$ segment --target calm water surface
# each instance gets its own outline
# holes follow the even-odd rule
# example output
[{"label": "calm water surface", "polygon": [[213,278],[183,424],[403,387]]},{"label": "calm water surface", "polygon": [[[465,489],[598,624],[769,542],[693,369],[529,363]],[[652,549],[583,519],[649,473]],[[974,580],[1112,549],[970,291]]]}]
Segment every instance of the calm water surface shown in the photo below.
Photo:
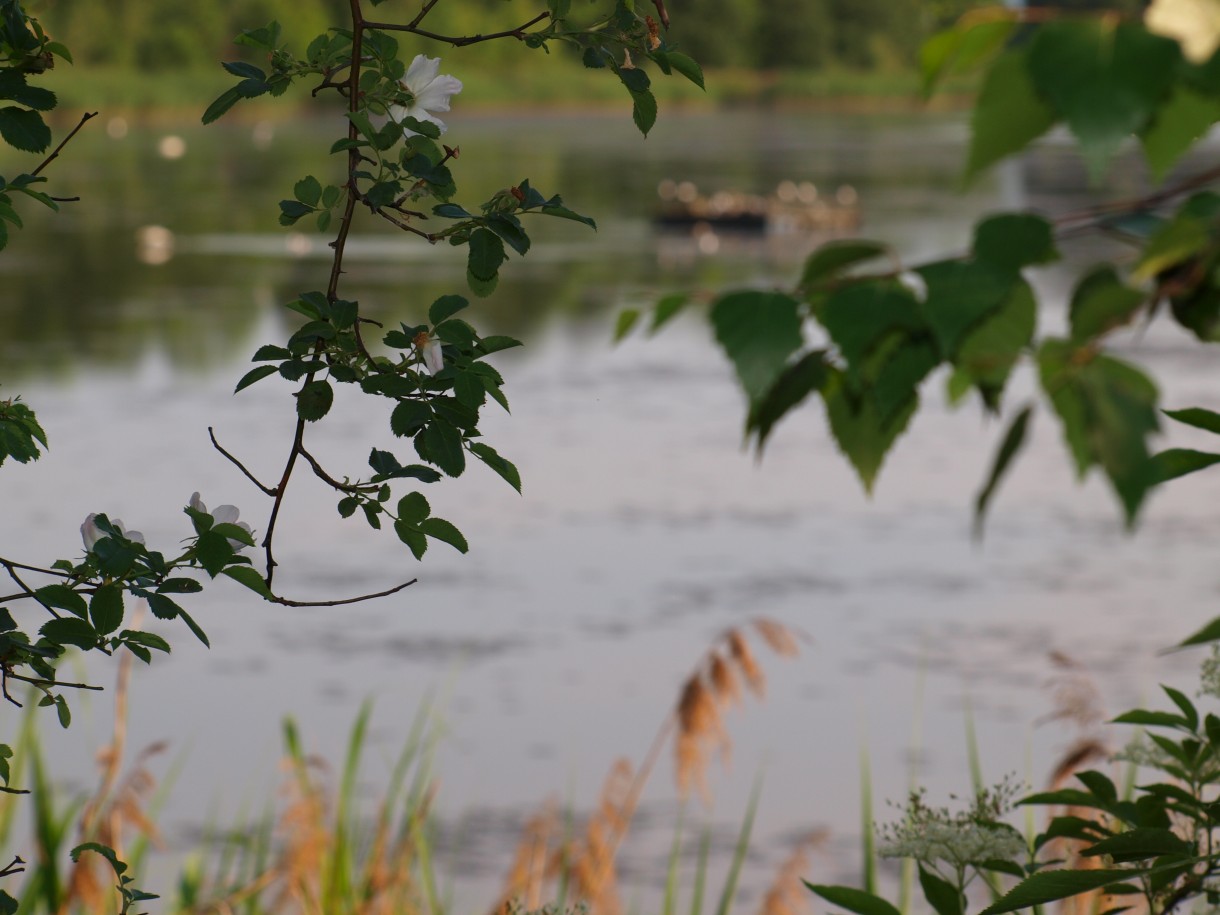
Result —
[{"label": "calm water surface", "polygon": [[[360,702],[376,700],[365,787],[373,798],[422,700],[439,693],[446,731],[438,750],[438,811],[449,836],[463,836],[442,858],[471,911],[492,899],[521,821],[551,796],[587,809],[616,756],[641,757],[691,668],[717,633],[761,614],[798,627],[813,639],[796,662],[765,657],[769,696],[729,715],[733,764],[713,772],[714,808],[701,812],[730,842],[757,774],[766,782],[744,893],[754,900],[797,837],[827,827],[832,840],[808,877],[852,880],[862,748],[870,755],[877,798],[901,798],[913,770],[937,798],[968,788],[965,726],[971,709],[988,778],[1014,772],[1038,784],[1075,732],[1036,722],[1050,709],[1051,651],[1073,656],[1104,690],[1111,714],[1152,694],[1158,680],[1189,685],[1196,657],[1154,653],[1216,614],[1219,475],[1207,475],[1156,495],[1135,538],[1122,533],[1113,501],[1099,480],[1074,486],[1054,420],[1039,416],[1032,446],[998,500],[984,545],[969,539],[969,505],[1001,430],[969,409],[949,413],[932,383],[925,409],[885,466],[874,500],[866,500],[814,408],[787,419],[761,465],[741,450],[741,397],[697,316],[648,343],[608,344],[615,310],[678,288],[789,281],[816,238],[723,239],[717,259],[701,256],[686,236],[658,236],[649,221],[661,177],[764,192],[785,178],[858,188],[867,226],[909,259],[962,248],[977,215],[1004,205],[1064,210],[1081,202],[1079,168],[1065,149],[1049,144],[1030,161],[955,194],[965,125],[953,118],[872,118],[738,112],[665,118],[644,142],[623,116],[452,118],[468,199],[525,178],[599,218],[600,231],[540,223],[530,259],[506,265],[500,290],[472,314],[481,327],[522,337],[528,345],[495,360],[508,379],[513,416],[489,414],[484,434],[522,470],[523,497],[481,469],[427,490],[435,511],[465,529],[473,549],[465,558],[438,544],[418,566],[395,540],[335,515],[330,496],[301,473],[281,529],[279,585],[288,595],[320,599],[378,590],[417,574],[420,583],[385,601],[331,610],[268,607],[220,581],[190,606],[213,640],[208,652],[173,626],[174,656],[137,672],[132,699],[132,747],[167,739],[182,768],[162,815],[172,861],[205,821],[222,822],[277,791],[280,719],[295,715],[311,749],[337,762]],[[256,346],[281,339],[287,316],[276,304],[326,282],[326,241],[278,228],[275,202],[318,161],[331,138],[323,128],[132,129],[119,141],[97,129],[56,166],[57,188],[85,196],[54,221],[36,218],[0,260],[3,388],[36,406],[54,446],[45,461],[0,473],[0,554],[38,563],[77,553],[83,513],[104,510],[166,545],[186,533],[180,506],[198,489],[208,504],[236,503],[257,529],[265,526],[266,501],[207,444],[207,425],[265,480],[276,475],[292,426],[290,387],[270,380],[234,398],[230,392]],[[463,255],[374,230],[352,240],[350,295],[389,321],[421,319],[434,296],[460,288]],[[1126,347],[1163,382],[1166,405],[1219,405],[1214,361],[1174,332],[1154,330]],[[369,446],[394,447],[379,406],[344,397],[311,435],[326,466],[360,472]],[[662,872],[675,809],[668,765],[655,776],[627,866],[646,893]],[[92,782],[87,753],[104,741],[111,715],[105,700],[83,700],[71,732],[46,730],[56,776],[75,786]],[[173,232],[173,255],[162,265],[140,262],[137,231],[151,224]],[[1120,195],[1139,187],[1138,170],[1124,166],[1101,194]],[[166,160],[156,149],[168,131],[185,139],[185,156]],[[1106,250],[1080,243],[1067,252],[1073,268]],[[1067,271],[1041,274],[1043,289],[1061,293]],[[1062,305],[1051,303],[1043,326],[1063,324]],[[1018,377],[1012,403],[1033,387]]]}]

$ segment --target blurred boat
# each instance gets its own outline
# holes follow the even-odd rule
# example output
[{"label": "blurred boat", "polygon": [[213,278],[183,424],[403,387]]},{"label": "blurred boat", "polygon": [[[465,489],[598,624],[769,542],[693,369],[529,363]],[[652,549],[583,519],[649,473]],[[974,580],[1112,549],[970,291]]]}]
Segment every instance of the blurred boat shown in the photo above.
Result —
[{"label": "blurred boat", "polygon": [[850,185],[840,185],[830,197],[823,196],[812,182],[783,181],[767,196],[731,190],[720,190],[708,195],[703,194],[693,182],[664,179],[658,185],[659,208],[653,222],[660,228],[691,231],[708,229],[745,232],[792,233],[821,232],[850,232],[858,228],[861,221],[856,190]]}]

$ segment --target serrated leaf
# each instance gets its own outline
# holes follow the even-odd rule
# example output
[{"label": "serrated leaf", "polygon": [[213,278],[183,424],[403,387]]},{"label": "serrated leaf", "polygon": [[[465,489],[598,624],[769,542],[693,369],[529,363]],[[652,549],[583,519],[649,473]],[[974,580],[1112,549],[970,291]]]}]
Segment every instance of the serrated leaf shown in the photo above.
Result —
[{"label": "serrated leaf", "polygon": [[244,375],[239,381],[233,392],[236,393],[264,378],[276,373],[278,370],[278,366],[272,365],[263,365],[255,368]]},{"label": "serrated leaf", "polygon": [[395,533],[403,543],[407,545],[417,560],[422,558],[427,549],[427,538],[420,530],[408,523],[400,521],[394,523]]},{"label": "serrated leaf", "polygon": [[317,178],[311,175],[297,181],[294,187],[294,196],[297,200],[311,208],[316,208],[320,202],[322,194],[322,186]]},{"label": "serrated leaf", "polygon": [[700,88],[705,90],[704,76],[702,68],[695,60],[684,54],[674,51],[668,51],[665,58],[667,63],[676,71]]},{"label": "serrated leaf", "polygon": [[849,373],[853,378],[859,373],[868,357],[888,338],[896,332],[904,333],[923,330],[924,324],[916,300],[908,288],[887,280],[852,283],[836,291],[824,303],[819,313],[820,320],[847,363]]},{"label": "serrated leaf", "polygon": [[124,610],[123,601],[123,592],[116,584],[100,585],[91,597],[89,604],[89,615],[94,628],[103,635],[107,635],[118,629],[122,622]]},{"label": "serrated leaf", "polygon": [[222,569],[222,573],[268,600],[273,596],[264,579],[253,567],[242,565],[229,565]]},{"label": "serrated leaf", "polygon": [[429,308],[429,322],[434,326],[440,324],[448,318],[469,306],[469,301],[464,297],[457,295],[448,295],[438,298]]},{"label": "serrated leaf", "polygon": [[1121,281],[1112,265],[1102,264],[1083,276],[1074,289],[1069,307],[1069,317],[1073,340],[1083,342],[1100,336],[1115,328],[1129,323],[1145,302],[1146,296],[1142,291],[1128,286]]},{"label": "serrated leaf", "polygon": [[397,436],[413,436],[432,419],[432,412],[426,403],[414,400],[401,401],[395,408],[391,415],[390,423],[392,432]]},{"label": "serrated leaf", "polygon": [[981,538],[986,511],[997,488],[1014,459],[1024,444],[1029,421],[1032,414],[1032,407],[1027,406],[1015,416],[998,448],[991,470],[985,483],[975,500],[974,527],[975,536]]},{"label": "serrated leaf", "polygon": [[1220,434],[1220,413],[1203,408],[1187,408],[1180,410],[1166,410],[1162,411],[1165,415],[1178,422],[1209,432]]},{"label": "serrated leaf", "polygon": [[876,476],[891,447],[906,428],[917,409],[919,397],[913,396],[907,405],[896,412],[888,422],[882,423],[875,405],[869,397],[851,394],[847,389],[846,379],[843,374],[832,369],[827,380],[820,389],[826,406],[831,431],[836,443],[854,467],[866,491],[871,493]]},{"label": "serrated leaf", "polygon": [[1038,91],[1062,115],[1077,138],[1092,177],[1099,178],[1114,153],[1128,136],[1143,131],[1174,81],[1181,58],[1178,42],[1151,34],[1138,24],[1090,19],[1049,21],[1036,32],[1029,49],[1029,73]]},{"label": "serrated leaf", "polygon": [[469,551],[467,541],[457,528],[449,522],[443,519],[430,517],[420,522],[417,528],[429,537],[445,542],[464,554]]},{"label": "serrated leaf", "polygon": [[657,116],[657,103],[654,95],[649,91],[636,92],[632,91],[631,95],[633,103],[633,122],[645,137],[655,124]]},{"label": "serrated leaf", "polygon": [[469,244],[468,267],[469,274],[484,282],[491,282],[497,275],[500,267],[506,259],[503,242],[495,233],[485,228],[479,228],[472,233]]},{"label": "serrated leaf", "polygon": [[1043,217],[1030,213],[1003,213],[983,220],[976,226],[973,247],[974,258],[993,268],[1014,271],[1027,267],[1055,262],[1060,256],[1054,241],[1054,226]]},{"label": "serrated leaf", "polygon": [[50,620],[42,625],[39,631],[41,635],[53,643],[64,645],[71,645],[84,649],[90,649],[97,645],[99,638],[97,631],[85,620],[74,617],[64,617]]},{"label": "serrated leaf", "polygon": [[756,402],[769,390],[785,367],[788,358],[802,346],[801,321],[796,300],[782,293],[755,291],[740,291],[721,296],[712,307],[710,317],[717,340],[733,364],[750,404]]},{"label": "serrated leaf", "polygon": [[1043,101],[1035,88],[1028,69],[1028,48],[1006,52],[996,59],[984,79],[976,101],[971,121],[971,140],[966,173],[967,180],[1009,155],[1018,152],[1047,131],[1057,120],[1054,110]]},{"label": "serrated leaf", "polygon": [[800,287],[807,293],[814,286],[826,280],[835,278],[851,267],[890,254],[890,248],[882,243],[864,240],[850,239],[852,240],[836,240],[825,243],[813,251],[806,260],[801,274]]},{"label": "serrated leaf", "polygon": [[9,145],[21,151],[37,153],[44,152],[51,143],[51,131],[42,118],[36,111],[11,106],[0,109],[0,137]]},{"label": "serrated leaf", "polygon": [[962,895],[955,886],[932,872],[920,862],[918,866],[920,884],[925,898],[938,915],[963,915]]},{"label": "serrated leaf", "polygon": [[955,356],[963,339],[969,331],[978,326],[988,317],[1001,309],[1011,294],[1016,278],[996,270],[981,262],[942,261],[920,267],[917,271],[926,283],[927,292],[921,309],[946,359]]},{"label": "serrated leaf", "polygon": [[1136,872],[1122,869],[1099,869],[1095,870],[1045,870],[1034,874],[1018,885],[996,902],[984,909],[980,915],[999,915],[1074,896],[1133,878]]},{"label": "serrated leaf", "polygon": [[210,124],[218,119],[244,97],[243,93],[235,87],[231,87],[224,92],[208,106],[201,118],[203,125]]},{"label": "serrated leaf", "polygon": [[794,363],[786,367],[771,387],[749,410],[745,429],[747,438],[754,434],[757,451],[761,454],[771,433],[780,420],[799,405],[812,393],[821,389],[828,377],[824,350],[807,353]]},{"label": "serrated leaf", "polygon": [[414,526],[431,515],[431,509],[426,497],[415,491],[402,497],[399,501],[397,507],[397,512],[399,519]]},{"label": "serrated leaf", "polygon": [[297,396],[297,413],[300,418],[310,422],[318,421],[329,412],[333,403],[333,390],[329,382],[324,379],[316,379],[305,384]]},{"label": "serrated leaf", "polygon": [[35,592],[37,600],[43,604],[58,609],[66,610],[83,619],[87,614],[87,604],[81,595],[68,586],[59,584],[55,584],[38,588]]},{"label": "serrated leaf", "polygon": [[460,431],[448,422],[437,418],[416,436],[415,443],[417,451],[424,460],[438,467],[450,477],[459,477],[465,468],[465,452],[462,445],[462,436]]},{"label": "serrated leaf", "polygon": [[1139,136],[1146,159],[1156,181],[1161,181],[1188,150],[1209,131],[1210,127],[1220,118],[1220,101],[1211,95],[1201,93],[1181,84],[1174,86],[1169,98],[1157,108],[1151,123]]}]

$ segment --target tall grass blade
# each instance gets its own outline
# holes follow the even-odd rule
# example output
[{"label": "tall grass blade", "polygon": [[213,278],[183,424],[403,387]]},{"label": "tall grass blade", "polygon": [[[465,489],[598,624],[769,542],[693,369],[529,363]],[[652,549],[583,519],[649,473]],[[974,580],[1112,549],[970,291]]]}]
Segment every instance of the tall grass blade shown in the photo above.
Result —
[{"label": "tall grass blade", "polygon": [[870,759],[866,742],[861,746],[860,757],[861,788],[862,870],[862,886],[865,892],[876,895],[876,857],[874,833],[874,817],[873,812]]},{"label": "tall grass blade", "polygon": [[706,885],[707,869],[712,835],[710,823],[704,828],[701,838],[697,857],[695,877],[693,883],[690,915],[702,915],[703,903]]},{"label": "tall grass blade", "polygon": [[747,809],[738,838],[729,870],[715,915],[728,915],[736,892],[737,883],[742,865],[748,850],[750,836],[762,789],[761,773],[756,779],[752,790]]},{"label": "tall grass blade", "polygon": [[[972,787],[976,796],[985,789],[972,701],[968,693],[964,698],[964,715],[966,747]],[[982,876],[989,889],[992,903],[1003,897],[1004,891],[998,875],[990,871],[983,871]]]},{"label": "tall grass blade", "polygon": [[663,903],[662,915],[675,915],[678,898],[679,889],[678,885],[680,876],[680,857],[683,835],[683,827],[685,812],[685,803],[680,807],[667,867],[667,873]]},{"label": "tall grass blade", "polygon": [[353,895],[353,874],[355,867],[355,852],[352,839],[355,825],[354,797],[367,728],[372,709],[372,701],[366,699],[362,704],[350,733],[334,818],[332,851],[327,884],[323,891],[327,911],[338,911],[351,907],[355,902]]}]

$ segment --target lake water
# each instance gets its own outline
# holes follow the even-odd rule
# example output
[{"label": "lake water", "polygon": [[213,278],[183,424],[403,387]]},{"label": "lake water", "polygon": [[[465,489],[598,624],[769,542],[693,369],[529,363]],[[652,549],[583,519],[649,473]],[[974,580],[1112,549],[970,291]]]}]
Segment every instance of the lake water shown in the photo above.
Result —
[{"label": "lake water", "polygon": [[[765,785],[742,893],[749,909],[799,836],[824,828],[831,836],[806,876],[822,882],[855,879],[861,751],[869,753],[875,797],[901,799],[914,772],[936,799],[969,789],[965,728],[972,715],[986,777],[1015,773],[1038,785],[1077,732],[1061,724],[1035,725],[1051,708],[1052,651],[1073,657],[1103,691],[1110,714],[1153,696],[1158,680],[1189,687],[1199,656],[1156,654],[1216,614],[1219,476],[1204,474],[1153,497],[1135,537],[1123,533],[1114,501],[1099,479],[1076,486],[1053,417],[1039,415],[1031,446],[997,500],[984,543],[970,540],[970,506],[1002,428],[969,408],[950,413],[932,382],[922,412],[888,461],[870,502],[837,452],[816,404],[785,421],[761,465],[741,449],[742,400],[699,315],[680,320],[656,340],[609,344],[616,311],[678,289],[789,282],[817,238],[725,239],[711,258],[684,235],[659,235],[649,222],[663,177],[766,193],[784,178],[858,190],[867,234],[891,241],[905,259],[962,249],[979,214],[1008,205],[1062,211],[1084,201],[1081,170],[1065,146],[1048,143],[1030,160],[957,193],[966,124],[958,117],[876,117],[735,111],[666,116],[644,141],[626,115],[454,116],[446,140],[462,145],[459,175],[471,199],[524,178],[600,220],[597,234],[572,224],[540,225],[531,257],[506,265],[499,292],[471,312],[477,327],[521,337],[527,346],[499,356],[514,414],[489,413],[483,433],[522,470],[523,497],[481,468],[427,490],[435,511],[468,533],[468,557],[438,545],[417,565],[395,539],[336,516],[331,496],[300,473],[281,531],[277,585],[292,597],[322,599],[378,590],[417,575],[419,583],[384,601],[333,609],[270,607],[222,581],[189,606],[213,640],[210,652],[170,625],[175,652],[134,677],[131,747],[167,739],[182,768],[161,816],[171,863],[207,820],[221,823],[276,793],[282,716],[296,716],[309,748],[339,765],[348,728],[366,697],[376,700],[365,788],[374,797],[421,701],[437,692],[447,730],[437,752],[439,819],[464,839],[441,856],[464,912],[491,902],[521,823],[550,796],[587,810],[617,755],[640,759],[694,664],[719,633],[761,614],[800,629],[812,639],[795,662],[764,655],[769,695],[730,714],[732,767],[712,771],[713,808],[697,813],[731,841],[759,772]],[[180,508],[197,489],[209,505],[232,502],[260,530],[268,504],[207,442],[208,425],[265,480],[273,477],[290,440],[291,388],[272,380],[230,395],[256,346],[280,340],[290,315],[277,305],[326,282],[326,240],[279,229],[276,202],[325,156],[332,135],[323,126],[126,126],[92,125],[54,169],[55,190],[84,197],[53,220],[36,215],[0,259],[3,392],[33,404],[52,438],[46,459],[0,473],[0,555],[36,563],[79,554],[83,514],[103,510],[168,546],[187,531]],[[462,254],[370,228],[352,239],[348,294],[381,319],[419,321],[435,296],[462,288]],[[1154,328],[1122,347],[1162,382],[1166,406],[1219,405],[1214,358],[1171,329]],[[311,434],[324,464],[358,473],[370,444],[392,445],[381,407],[347,397]],[[643,900],[656,890],[675,816],[669,760],[654,776],[625,865]],[[75,787],[92,783],[89,755],[110,728],[106,699],[82,697],[70,732],[44,727],[56,776]],[[1064,266],[1038,275],[1049,298],[1042,327],[1064,324],[1061,295],[1072,269],[1111,251],[1099,242],[1075,242]],[[142,256],[136,236],[147,225],[172,232],[171,257]],[[1101,194],[1120,196],[1142,186],[1138,167],[1124,163]],[[1028,372],[1015,379],[1011,405],[1034,389]],[[165,158],[165,135],[180,136],[182,156]],[[112,668],[90,664],[86,671],[107,682]]]}]

